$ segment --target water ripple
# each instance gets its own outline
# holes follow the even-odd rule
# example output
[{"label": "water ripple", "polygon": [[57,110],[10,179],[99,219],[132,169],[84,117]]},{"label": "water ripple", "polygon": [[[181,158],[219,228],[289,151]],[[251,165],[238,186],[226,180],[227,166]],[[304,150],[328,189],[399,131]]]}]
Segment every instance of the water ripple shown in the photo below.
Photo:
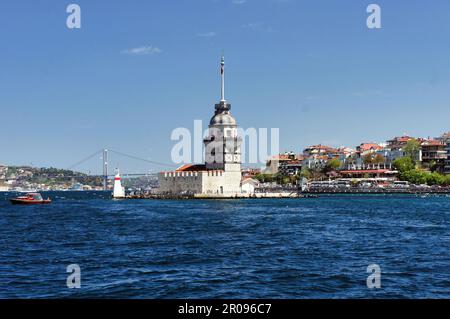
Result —
[{"label": "water ripple", "polygon": [[[49,194],[55,202],[46,207],[25,207],[11,206],[7,200],[9,194],[0,194],[0,298],[318,298],[450,298],[450,197],[417,198],[410,196],[333,196],[314,199],[210,201],[191,200],[187,201],[110,201],[103,193],[66,192]],[[66,289],[66,265],[78,263],[82,270],[82,289]],[[370,290],[366,288],[367,266],[374,263],[382,267],[382,290]]]}]

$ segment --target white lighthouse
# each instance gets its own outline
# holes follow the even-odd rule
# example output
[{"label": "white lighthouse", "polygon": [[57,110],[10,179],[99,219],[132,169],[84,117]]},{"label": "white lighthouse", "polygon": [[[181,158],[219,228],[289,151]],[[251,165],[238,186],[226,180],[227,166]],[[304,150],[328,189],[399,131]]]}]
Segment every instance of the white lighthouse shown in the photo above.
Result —
[{"label": "white lighthouse", "polygon": [[118,168],[114,179],[113,198],[118,199],[125,198],[125,188],[121,186],[121,181],[120,172]]}]

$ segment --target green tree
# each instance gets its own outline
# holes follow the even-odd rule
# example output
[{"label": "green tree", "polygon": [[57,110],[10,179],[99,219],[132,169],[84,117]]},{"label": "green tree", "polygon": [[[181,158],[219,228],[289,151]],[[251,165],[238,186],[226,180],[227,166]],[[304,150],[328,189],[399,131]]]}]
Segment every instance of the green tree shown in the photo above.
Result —
[{"label": "green tree", "polygon": [[326,163],[324,171],[327,172],[334,171],[341,167],[342,166],[342,162],[338,159],[337,158],[333,158]]},{"label": "green tree", "polygon": [[264,174],[260,173],[260,174],[255,175],[255,179],[263,183],[268,183],[273,182],[274,179],[272,174]]},{"label": "green tree", "polygon": [[418,184],[425,184],[427,181],[427,179],[425,175],[422,171],[415,169],[411,169],[413,170],[404,171],[406,172],[401,173],[400,178],[403,180],[411,182],[409,183]]},{"label": "green tree", "polygon": [[427,183],[429,185],[445,185],[445,180],[446,180],[445,176],[442,175],[436,172],[434,172],[426,175]]},{"label": "green tree", "polygon": [[437,162],[435,161],[431,161],[428,165],[428,169],[432,172],[436,172],[438,170],[439,166]]},{"label": "green tree", "polygon": [[448,185],[447,182],[450,182],[450,179],[445,176],[435,172],[431,173],[430,172],[417,169],[413,169],[403,172],[400,176],[401,179],[409,182],[415,184],[426,184],[431,186],[434,185],[441,185],[443,186]]},{"label": "green tree", "polygon": [[444,186],[445,185],[446,186],[450,186],[450,175],[446,175],[445,178]]},{"label": "green tree", "polygon": [[306,167],[302,167],[301,171],[299,175],[303,178],[303,177],[307,179],[311,179],[312,175],[311,171],[310,169]]},{"label": "green tree", "polygon": [[393,163],[394,167],[401,173],[405,173],[406,172],[414,169],[415,167],[415,165],[413,161],[410,157],[403,157],[396,159]]},{"label": "green tree", "polygon": [[408,141],[403,149],[404,152],[407,157],[411,158],[414,163],[418,160],[420,151],[420,144],[416,139],[412,139]]}]

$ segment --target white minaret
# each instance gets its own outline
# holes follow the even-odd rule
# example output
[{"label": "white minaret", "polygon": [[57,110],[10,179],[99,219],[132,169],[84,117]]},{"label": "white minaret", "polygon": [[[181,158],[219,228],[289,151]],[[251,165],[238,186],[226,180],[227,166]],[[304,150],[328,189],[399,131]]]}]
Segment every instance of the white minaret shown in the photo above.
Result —
[{"label": "white minaret", "polygon": [[120,172],[118,168],[114,180],[114,185],[113,194],[113,198],[119,199],[121,198],[125,198],[125,190],[123,186],[122,188],[121,181]]}]

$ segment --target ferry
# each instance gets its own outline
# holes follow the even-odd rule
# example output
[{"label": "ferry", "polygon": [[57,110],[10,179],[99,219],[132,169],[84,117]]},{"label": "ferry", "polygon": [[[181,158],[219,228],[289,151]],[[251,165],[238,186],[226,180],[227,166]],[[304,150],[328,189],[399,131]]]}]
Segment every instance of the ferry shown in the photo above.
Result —
[{"label": "ferry", "polygon": [[43,199],[42,195],[38,193],[29,193],[24,196],[18,196],[20,197],[10,199],[10,202],[14,205],[29,205],[44,204],[48,204],[52,203],[50,198],[46,199]]}]

